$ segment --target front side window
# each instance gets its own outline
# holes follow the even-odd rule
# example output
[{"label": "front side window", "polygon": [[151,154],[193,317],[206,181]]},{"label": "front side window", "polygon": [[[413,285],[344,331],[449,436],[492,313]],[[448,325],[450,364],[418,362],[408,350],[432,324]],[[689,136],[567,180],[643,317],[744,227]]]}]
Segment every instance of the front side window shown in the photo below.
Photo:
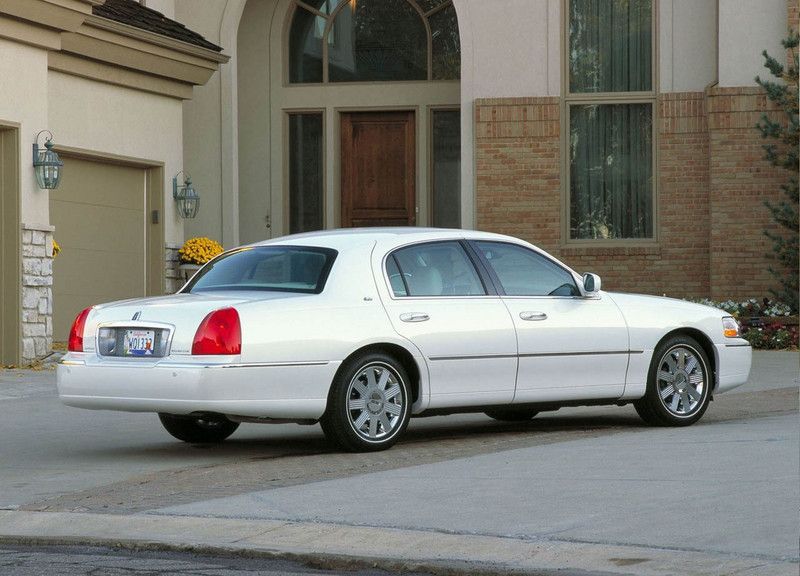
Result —
[{"label": "front side window", "polygon": [[415,245],[395,251],[387,259],[386,270],[395,297],[474,296],[487,294],[485,288],[472,262],[460,244],[454,241]]},{"label": "front side window", "polygon": [[307,293],[320,293],[323,289],[336,256],[336,251],[324,248],[289,246],[263,246],[241,249],[218,257],[198,272],[183,291],[193,293],[208,291],[250,290]]},{"label": "front side window", "polygon": [[509,296],[579,296],[580,294],[572,274],[554,262],[532,250],[519,246],[497,242],[475,242],[475,245],[483,255],[499,280],[505,294]]},{"label": "front side window", "polygon": [[428,80],[457,80],[460,76],[460,41],[456,12],[451,0],[296,0],[289,33],[288,79],[290,83],[361,82]]},{"label": "front side window", "polygon": [[655,106],[653,0],[569,0],[567,47],[568,71],[567,90],[568,138],[565,148],[569,160],[568,181],[569,210],[567,226],[570,240],[603,240],[650,239],[655,237],[653,160],[654,156],[653,119]]}]

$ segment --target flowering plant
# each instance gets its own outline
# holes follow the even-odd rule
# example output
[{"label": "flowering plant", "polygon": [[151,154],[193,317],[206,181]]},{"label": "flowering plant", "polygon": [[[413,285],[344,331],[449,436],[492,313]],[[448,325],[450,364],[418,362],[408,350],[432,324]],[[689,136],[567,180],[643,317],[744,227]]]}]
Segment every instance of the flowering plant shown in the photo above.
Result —
[{"label": "flowering plant", "polygon": [[185,264],[194,264],[203,265],[224,251],[222,246],[217,242],[206,237],[196,237],[187,240],[178,252],[179,254],[180,263]]},{"label": "flowering plant", "polygon": [[52,244],[52,255],[51,253],[52,258],[54,258],[58,256],[61,251],[60,245],[57,243],[55,239],[53,239]]}]

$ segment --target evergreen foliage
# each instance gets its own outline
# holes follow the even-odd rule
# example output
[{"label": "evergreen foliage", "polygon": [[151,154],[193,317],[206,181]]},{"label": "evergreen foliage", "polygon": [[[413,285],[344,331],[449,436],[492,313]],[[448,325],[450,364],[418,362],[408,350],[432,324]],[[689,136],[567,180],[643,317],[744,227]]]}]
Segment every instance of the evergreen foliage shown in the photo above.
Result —
[{"label": "evergreen foliage", "polygon": [[798,173],[800,169],[798,162],[799,129],[798,122],[798,45],[800,38],[793,29],[782,43],[787,51],[787,67],[764,51],[765,66],[775,79],[762,79],[756,76],[756,82],[764,89],[769,100],[779,108],[780,114],[773,119],[765,112],[757,125],[763,137],[772,141],[764,146],[766,159],[775,166],[782,167],[790,172],[789,181],[781,186],[785,197],[777,203],[765,202],[775,221],[781,228],[777,233],[768,230],[764,232],[773,242],[774,258],[782,265],[769,270],[778,282],[778,287],[771,292],[780,300],[789,304],[794,312],[798,312],[798,281],[800,272],[798,262],[800,247],[798,240],[798,203],[800,199],[798,191]]}]

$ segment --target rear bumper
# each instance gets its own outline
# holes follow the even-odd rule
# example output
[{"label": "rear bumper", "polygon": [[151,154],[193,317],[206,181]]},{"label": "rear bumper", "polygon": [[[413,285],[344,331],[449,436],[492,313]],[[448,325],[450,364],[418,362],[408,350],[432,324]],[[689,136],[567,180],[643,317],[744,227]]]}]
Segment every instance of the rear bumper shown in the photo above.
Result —
[{"label": "rear bumper", "polygon": [[720,345],[716,345],[718,373],[718,381],[714,393],[722,393],[737,387],[747,382],[751,370],[752,354],[752,349],[745,339],[735,339],[728,343]]},{"label": "rear bumper", "polygon": [[154,363],[116,362],[93,362],[89,355],[69,354],[57,368],[58,395],[64,404],[74,407],[139,412],[165,412],[175,414],[189,414],[195,412],[208,412],[251,417],[290,419],[318,419],[325,412],[328,391],[340,362],[308,362],[250,365],[209,365],[165,359]]}]

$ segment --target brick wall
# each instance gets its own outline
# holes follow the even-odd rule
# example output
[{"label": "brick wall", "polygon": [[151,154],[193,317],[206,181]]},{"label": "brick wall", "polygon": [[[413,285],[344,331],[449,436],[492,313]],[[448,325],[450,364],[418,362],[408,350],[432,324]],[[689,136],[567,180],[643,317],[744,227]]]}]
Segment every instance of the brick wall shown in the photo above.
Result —
[{"label": "brick wall", "polygon": [[713,87],[708,93],[710,180],[711,294],[713,298],[740,298],[764,296],[775,283],[767,268],[770,264],[771,243],[764,233],[765,229],[777,231],[771,215],[764,205],[765,200],[779,201],[781,194],[780,185],[786,182],[789,173],[785,170],[773,167],[764,158],[764,140],[755,126],[769,102],[760,88],[725,88]]},{"label": "brick wall", "polygon": [[561,159],[559,100],[555,98],[486,99],[476,101],[476,204],[479,229],[503,233],[523,238],[549,251],[579,271],[593,271],[601,275],[607,288],[679,296],[707,296],[709,292],[708,261],[708,142],[703,93],[663,95],[658,104],[660,157],[659,162],[658,218],[661,240],[657,245],[624,247],[564,246],[561,237],[562,222]]},{"label": "brick wall", "polygon": [[788,22],[788,27],[791,29],[798,30],[800,27],[800,23],[797,21],[800,19],[798,6],[800,3],[798,0],[788,0],[787,4]]},{"label": "brick wall", "polygon": [[478,228],[521,237],[548,250],[557,249],[560,239],[560,123],[559,98],[520,98],[486,99],[477,101],[475,111],[476,149],[476,211]]}]

